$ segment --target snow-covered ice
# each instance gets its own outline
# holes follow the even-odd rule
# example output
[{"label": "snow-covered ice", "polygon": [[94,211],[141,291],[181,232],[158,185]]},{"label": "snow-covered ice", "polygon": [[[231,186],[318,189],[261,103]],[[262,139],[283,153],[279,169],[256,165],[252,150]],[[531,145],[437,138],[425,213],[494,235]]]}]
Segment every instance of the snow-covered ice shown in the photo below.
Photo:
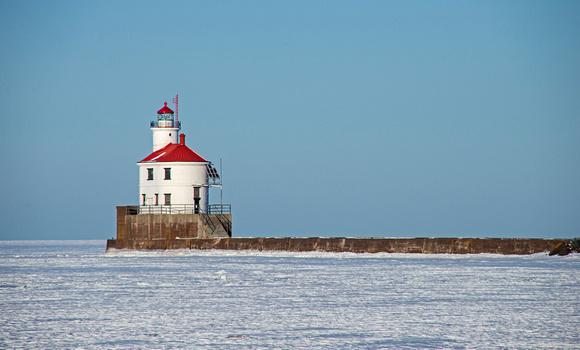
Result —
[{"label": "snow-covered ice", "polygon": [[116,348],[283,349],[312,348],[332,349],[481,348],[497,349],[580,348],[580,254],[563,257],[549,257],[544,254],[524,256],[316,253],[236,251],[114,251],[105,253],[105,241],[2,241],[0,247],[0,348],[96,348],[109,349]]}]

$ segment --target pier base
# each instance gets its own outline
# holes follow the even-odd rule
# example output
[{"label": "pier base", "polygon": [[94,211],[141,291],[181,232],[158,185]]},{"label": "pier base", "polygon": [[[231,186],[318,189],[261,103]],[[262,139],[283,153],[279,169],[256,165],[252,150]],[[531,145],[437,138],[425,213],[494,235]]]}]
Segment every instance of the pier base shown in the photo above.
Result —
[{"label": "pier base", "polygon": [[306,251],[342,252],[365,253],[377,253],[381,252],[392,253],[454,254],[477,254],[482,253],[516,255],[523,255],[551,251],[562,239],[472,238],[206,238],[195,238],[193,239],[155,239],[151,240],[129,239],[110,239],[107,243],[107,249],[212,249],[235,250],[282,251],[293,251],[297,252]]}]

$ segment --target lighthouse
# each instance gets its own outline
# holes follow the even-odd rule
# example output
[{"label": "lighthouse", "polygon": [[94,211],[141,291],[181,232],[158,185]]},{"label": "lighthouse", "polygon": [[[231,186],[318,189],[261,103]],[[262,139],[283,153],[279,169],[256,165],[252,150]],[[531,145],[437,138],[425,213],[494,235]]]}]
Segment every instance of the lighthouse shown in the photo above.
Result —
[{"label": "lighthouse", "polygon": [[153,152],[136,164],[139,166],[139,200],[143,210],[152,212],[167,211],[189,210],[195,213],[209,213],[208,200],[208,188],[221,185],[219,175],[213,164],[205,159],[185,145],[185,134],[178,134],[181,124],[175,121],[174,114],[165,101],[164,107],[158,111],[156,120],[150,122],[153,136]]},{"label": "lighthouse", "polygon": [[[232,231],[231,204],[210,204],[209,191],[210,187],[222,187],[221,177],[213,164],[187,146],[185,134],[179,134],[181,125],[177,118],[177,113],[170,109],[165,102],[163,107],[157,111],[156,119],[150,122],[153,139],[153,151],[137,163],[139,171],[139,184],[138,205],[124,206],[117,206],[117,232],[116,247],[130,248],[147,247],[157,247],[162,240],[175,247],[187,246],[186,239],[231,237]],[[174,101],[177,111],[177,95]]]}]

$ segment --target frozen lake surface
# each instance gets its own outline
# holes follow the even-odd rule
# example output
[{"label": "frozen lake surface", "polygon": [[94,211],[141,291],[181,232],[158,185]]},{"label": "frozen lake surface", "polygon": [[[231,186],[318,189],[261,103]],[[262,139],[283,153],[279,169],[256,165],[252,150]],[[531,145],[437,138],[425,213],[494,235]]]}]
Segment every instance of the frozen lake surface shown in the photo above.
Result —
[{"label": "frozen lake surface", "polygon": [[168,348],[224,349],[333,349],[480,348],[499,349],[580,348],[580,254],[563,257],[549,257],[544,254],[525,256],[316,253],[233,251],[116,251],[105,253],[105,241],[2,241],[0,247],[0,348],[103,348],[163,349]]}]

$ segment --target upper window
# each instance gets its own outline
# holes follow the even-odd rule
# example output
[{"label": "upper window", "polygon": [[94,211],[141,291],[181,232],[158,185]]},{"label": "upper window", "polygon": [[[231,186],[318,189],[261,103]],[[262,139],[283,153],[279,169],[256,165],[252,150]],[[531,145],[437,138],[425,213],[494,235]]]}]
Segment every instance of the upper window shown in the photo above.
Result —
[{"label": "upper window", "polygon": [[147,173],[148,175],[147,180],[153,180],[153,168],[147,168]]},{"label": "upper window", "polygon": [[171,180],[171,168],[164,168],[165,172],[165,180]]}]

